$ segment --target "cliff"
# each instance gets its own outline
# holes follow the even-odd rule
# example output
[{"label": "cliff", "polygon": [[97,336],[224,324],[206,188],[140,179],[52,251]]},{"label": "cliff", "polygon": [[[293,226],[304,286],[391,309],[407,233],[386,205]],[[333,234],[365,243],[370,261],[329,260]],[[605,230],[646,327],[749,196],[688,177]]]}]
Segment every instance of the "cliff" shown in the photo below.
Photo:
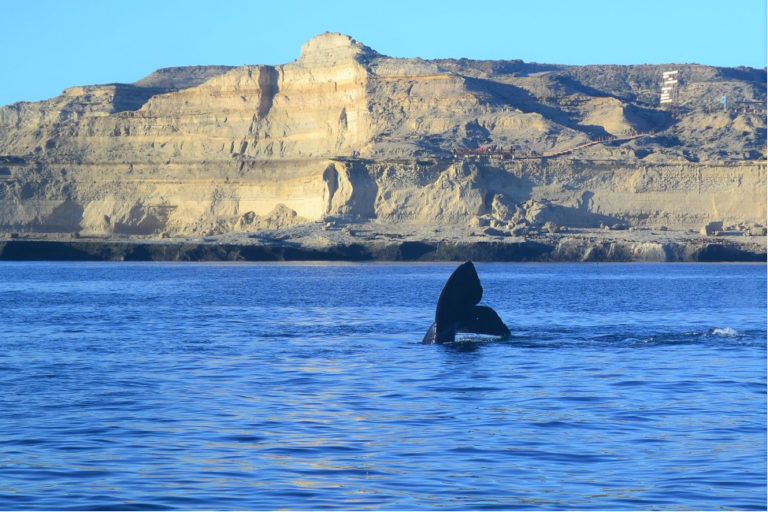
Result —
[{"label": "cliff", "polygon": [[[246,240],[258,240],[261,233],[309,224],[319,231],[328,223],[357,223],[383,233],[401,230],[405,238],[438,240],[449,227],[459,236],[508,241],[562,232],[607,228],[697,233],[711,223],[719,223],[704,234],[737,233],[763,237],[766,215],[765,70],[684,65],[656,66],[566,66],[500,61],[398,59],[384,56],[345,35],[326,33],[305,43],[298,60],[280,66],[202,67],[161,69],[134,83],[70,87],[56,98],[36,103],[17,103],[0,108],[0,233],[16,237],[76,236],[121,239],[140,237],[181,239],[242,233]],[[659,104],[661,73],[678,69],[679,89],[673,110]],[[718,102],[724,94],[730,102],[728,111]]]}]

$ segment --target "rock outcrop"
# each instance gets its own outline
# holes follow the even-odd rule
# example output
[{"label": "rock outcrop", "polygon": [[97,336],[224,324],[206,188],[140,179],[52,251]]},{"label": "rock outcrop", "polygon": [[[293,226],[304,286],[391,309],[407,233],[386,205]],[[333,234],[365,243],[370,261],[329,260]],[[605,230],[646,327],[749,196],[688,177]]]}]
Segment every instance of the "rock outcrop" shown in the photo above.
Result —
[{"label": "rock outcrop", "polygon": [[[385,224],[460,225],[495,236],[518,237],[576,229],[660,228],[697,232],[713,221],[759,237],[766,220],[765,70],[718,68],[697,65],[576,67],[500,61],[398,59],[384,56],[345,35],[325,33],[304,44],[298,60],[280,66],[202,67],[161,69],[134,83],[70,87],[56,98],[36,103],[17,103],[0,108],[0,233],[62,233],[104,237],[174,237],[256,232],[329,219]],[[675,110],[660,108],[657,92],[662,70],[677,68],[682,81]],[[658,247],[636,247],[637,259],[658,259]],[[725,112],[717,102],[724,93],[734,101],[738,108]]]}]

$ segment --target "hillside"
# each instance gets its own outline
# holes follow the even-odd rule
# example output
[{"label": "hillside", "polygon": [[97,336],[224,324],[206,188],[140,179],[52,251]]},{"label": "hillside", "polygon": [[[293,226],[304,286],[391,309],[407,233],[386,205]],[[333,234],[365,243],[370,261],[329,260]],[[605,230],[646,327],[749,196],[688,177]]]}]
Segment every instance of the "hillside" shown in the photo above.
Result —
[{"label": "hillside", "polygon": [[[0,106],[0,233],[35,238],[56,236],[184,239],[242,233],[248,243],[258,243],[261,232],[313,225],[318,232],[328,224],[357,223],[378,232],[400,232],[408,239],[440,239],[449,228],[457,241],[476,235],[506,241],[583,229],[606,227],[697,232],[710,222],[722,222],[721,230],[762,236],[766,215],[766,71],[747,68],[719,68],[692,64],[620,66],[567,66],[507,61],[392,59],[344,35],[325,33],[304,44],[298,60],[279,66],[202,66],[161,69],[132,84],[74,86],[48,101]],[[675,104],[659,104],[662,72],[678,70]]]}]

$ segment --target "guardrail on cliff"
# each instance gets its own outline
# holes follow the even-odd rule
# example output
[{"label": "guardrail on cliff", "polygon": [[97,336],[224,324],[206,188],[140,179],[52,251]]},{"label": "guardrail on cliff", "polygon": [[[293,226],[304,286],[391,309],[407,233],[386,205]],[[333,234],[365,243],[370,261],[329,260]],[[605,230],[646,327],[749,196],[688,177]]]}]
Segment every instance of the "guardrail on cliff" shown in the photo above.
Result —
[{"label": "guardrail on cliff", "polygon": [[609,136],[596,138],[581,144],[556,151],[540,154],[534,151],[527,153],[520,153],[513,148],[506,150],[502,149],[497,146],[491,146],[476,148],[461,148],[452,150],[453,158],[463,158],[472,156],[489,157],[493,157],[505,159],[531,159],[550,158],[564,155],[580,149],[595,145],[620,141],[622,142],[651,135],[655,132],[643,132],[624,136]]}]

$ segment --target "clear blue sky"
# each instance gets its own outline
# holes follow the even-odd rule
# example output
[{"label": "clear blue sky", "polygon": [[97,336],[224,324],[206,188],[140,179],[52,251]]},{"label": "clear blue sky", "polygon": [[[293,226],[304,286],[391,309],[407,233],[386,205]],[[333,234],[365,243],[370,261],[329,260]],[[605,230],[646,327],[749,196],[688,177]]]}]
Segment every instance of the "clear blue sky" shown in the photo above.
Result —
[{"label": "clear blue sky", "polygon": [[517,59],[546,63],[577,64],[655,64],[693,62],[721,66],[766,67],[766,0],[732,0],[728,2],[701,0],[532,0],[440,1],[398,0],[310,1],[288,0],[251,1],[241,0],[0,0],[0,106],[21,100],[34,101],[58,95],[66,86],[134,81],[161,67],[206,64],[281,64],[298,58],[301,45],[313,36],[326,31],[346,33],[383,54],[399,57],[498,59]]}]

